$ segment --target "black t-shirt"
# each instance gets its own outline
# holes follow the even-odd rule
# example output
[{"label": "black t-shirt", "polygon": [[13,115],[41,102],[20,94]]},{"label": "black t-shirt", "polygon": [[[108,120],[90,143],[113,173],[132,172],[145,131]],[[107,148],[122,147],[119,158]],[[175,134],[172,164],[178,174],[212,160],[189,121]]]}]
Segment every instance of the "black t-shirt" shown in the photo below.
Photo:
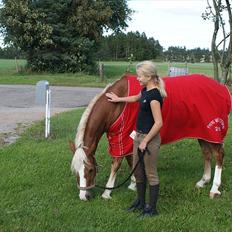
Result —
[{"label": "black t-shirt", "polygon": [[154,120],[151,109],[150,104],[151,101],[154,100],[159,101],[162,108],[163,101],[162,97],[158,89],[157,88],[153,88],[153,89],[147,91],[145,87],[141,92],[140,105],[140,109],[138,114],[137,123],[136,127],[139,132],[146,134],[148,133],[154,124]]}]

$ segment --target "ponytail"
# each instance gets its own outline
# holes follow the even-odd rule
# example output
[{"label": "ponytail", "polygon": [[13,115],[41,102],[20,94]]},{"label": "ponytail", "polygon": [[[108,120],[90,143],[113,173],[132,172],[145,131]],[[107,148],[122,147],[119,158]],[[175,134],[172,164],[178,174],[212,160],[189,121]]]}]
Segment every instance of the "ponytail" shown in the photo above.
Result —
[{"label": "ponytail", "polygon": [[157,80],[158,88],[162,97],[164,98],[167,97],[167,93],[165,89],[165,84],[163,80],[161,80],[163,79],[158,76],[157,77]]}]

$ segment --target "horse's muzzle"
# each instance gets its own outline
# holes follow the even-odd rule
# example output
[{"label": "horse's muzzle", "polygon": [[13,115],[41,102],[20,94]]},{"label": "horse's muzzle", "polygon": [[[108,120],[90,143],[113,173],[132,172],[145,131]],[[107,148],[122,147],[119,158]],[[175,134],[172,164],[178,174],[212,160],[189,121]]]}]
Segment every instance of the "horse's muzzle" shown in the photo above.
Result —
[{"label": "horse's muzzle", "polygon": [[91,196],[91,195],[90,191],[86,190],[80,190],[79,196],[80,200],[86,201],[90,200]]},{"label": "horse's muzzle", "polygon": [[82,191],[89,190],[95,187],[95,183],[89,186],[83,187],[81,187],[77,182],[77,188],[80,190],[84,190]]}]

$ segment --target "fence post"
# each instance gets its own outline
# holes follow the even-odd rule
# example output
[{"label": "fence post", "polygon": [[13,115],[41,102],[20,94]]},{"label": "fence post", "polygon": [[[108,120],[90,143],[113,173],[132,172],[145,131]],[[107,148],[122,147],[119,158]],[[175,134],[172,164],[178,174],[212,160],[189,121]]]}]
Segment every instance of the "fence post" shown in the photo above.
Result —
[{"label": "fence post", "polygon": [[104,80],[104,64],[99,62],[99,75],[102,83]]}]

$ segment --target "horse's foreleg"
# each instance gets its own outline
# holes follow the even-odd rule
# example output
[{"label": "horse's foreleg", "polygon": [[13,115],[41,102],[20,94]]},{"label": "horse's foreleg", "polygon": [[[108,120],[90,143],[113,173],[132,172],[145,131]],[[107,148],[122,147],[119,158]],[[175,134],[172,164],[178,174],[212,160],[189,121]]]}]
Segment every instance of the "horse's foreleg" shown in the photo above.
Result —
[{"label": "horse's foreleg", "polygon": [[210,182],[211,176],[211,162],[212,150],[211,150],[209,145],[208,142],[201,140],[199,140],[199,143],[201,147],[204,158],[204,172],[202,177],[201,180],[196,183],[196,187],[199,188],[203,188],[206,184]]},{"label": "horse's foreleg", "polygon": [[[111,166],[111,173],[106,185],[106,187],[110,188],[114,187],[115,180],[116,178],[116,174],[121,165],[122,159],[124,158],[113,158]],[[111,194],[112,190],[105,189],[105,190],[102,195],[103,198],[106,199],[111,199]]]},{"label": "horse's foreleg", "polygon": [[213,185],[210,191],[210,198],[214,199],[213,198],[221,195],[221,192],[218,190],[221,184],[221,179],[222,169],[224,153],[224,149],[222,144],[215,144],[214,148],[214,152],[216,160],[215,172],[214,174]]},{"label": "horse's foreleg", "polygon": [[[129,186],[127,187],[130,189],[134,191],[136,191],[136,181],[134,175],[132,175],[131,178],[131,182]],[[133,155],[128,155],[130,156],[126,156],[126,159],[128,164],[132,171],[133,165]]]}]

